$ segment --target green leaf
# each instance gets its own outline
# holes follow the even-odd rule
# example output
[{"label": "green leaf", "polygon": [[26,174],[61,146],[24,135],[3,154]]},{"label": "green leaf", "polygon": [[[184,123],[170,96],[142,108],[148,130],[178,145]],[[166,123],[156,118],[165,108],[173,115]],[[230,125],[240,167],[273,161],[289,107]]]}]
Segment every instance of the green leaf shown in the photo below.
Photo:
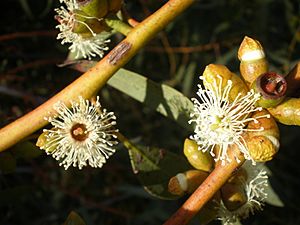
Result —
[{"label": "green leaf", "polygon": [[43,153],[36,145],[31,142],[27,141],[16,144],[11,150],[12,152],[16,158],[31,159],[35,158],[39,156]]},{"label": "green leaf", "polygon": [[147,192],[156,197],[163,199],[175,199],[179,197],[174,195],[168,192],[168,183],[170,178],[174,176],[178,173],[187,171],[192,168],[187,161],[182,156],[163,149],[158,148],[141,146],[135,146],[127,140],[123,143],[128,149],[133,170],[133,171],[137,176]]},{"label": "green leaf", "polygon": [[[116,72],[112,78],[108,80],[107,84],[120,91],[124,93],[138,101],[142,103],[149,108],[157,111],[163,115],[175,121],[183,127],[190,131],[193,130],[192,126],[188,124],[190,118],[190,114],[193,109],[193,103],[185,96],[180,92],[173,88],[167,85],[161,84],[156,83],[149,79],[143,76],[125,69],[121,69],[117,72]],[[69,62],[65,65],[75,63],[70,67],[79,71],[84,72],[97,63],[95,62],[85,60],[81,60],[76,62]]]},{"label": "green leaf", "polygon": [[68,216],[66,220],[63,224],[64,225],[86,225],[86,223],[84,221],[76,212],[72,211],[71,212]]},{"label": "green leaf", "polygon": [[5,152],[1,152],[0,155],[0,170],[4,173],[11,173],[15,171],[16,165],[16,161],[15,157],[11,154],[12,153],[7,151]]},{"label": "green leaf", "polygon": [[188,124],[190,118],[190,114],[193,109],[193,103],[185,96],[181,93],[175,89],[163,84],[158,84],[147,78],[138,74],[124,69],[120,69],[108,82],[109,85],[126,94],[138,101],[144,103],[148,107],[175,121],[183,127],[191,131],[193,127]]}]

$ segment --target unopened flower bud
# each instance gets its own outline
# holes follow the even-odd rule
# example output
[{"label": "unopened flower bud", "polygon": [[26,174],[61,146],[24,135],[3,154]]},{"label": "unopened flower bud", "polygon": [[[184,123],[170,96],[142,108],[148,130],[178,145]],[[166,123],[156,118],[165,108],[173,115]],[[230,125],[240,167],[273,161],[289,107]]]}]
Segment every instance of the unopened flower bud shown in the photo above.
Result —
[{"label": "unopened flower bud", "polygon": [[86,13],[87,15],[100,19],[106,16],[108,12],[108,0],[77,0],[79,9]]},{"label": "unopened flower bud", "polygon": [[247,144],[249,153],[253,160],[259,162],[265,162],[271,160],[279,150],[280,143],[279,142],[279,130],[277,125],[275,121],[272,117],[267,118],[262,116],[269,114],[266,110],[259,112],[255,112],[252,116],[253,118],[260,117],[256,121],[252,121],[248,124],[247,129],[256,131],[248,132],[244,139]]},{"label": "unopened flower bud", "polygon": [[[206,86],[208,85],[205,83],[209,83],[212,85],[217,86],[222,88],[220,89],[225,89],[225,88],[228,83],[228,81],[232,82],[232,87],[230,90],[228,98],[229,102],[233,102],[235,98],[236,99],[237,95],[245,96],[247,94],[248,90],[248,89],[245,83],[235,74],[230,71],[226,66],[222,65],[213,64],[209,64],[205,69],[203,73],[204,81],[203,83],[205,87]],[[221,79],[216,78],[221,76]]]},{"label": "unopened flower bud", "polygon": [[[45,149],[45,147],[49,142],[53,142],[53,140],[52,140],[48,138],[49,132],[46,130],[44,130],[42,134],[39,136],[37,140],[36,145],[37,146],[42,149]],[[58,145],[57,143],[56,145],[54,141],[53,146],[52,144],[48,149],[48,152],[53,152],[56,148]],[[53,131],[55,131],[55,128],[50,129]]]},{"label": "unopened flower bud", "polygon": [[261,75],[254,81],[252,85],[251,85],[254,90],[261,95],[261,98],[257,101],[257,105],[266,108],[273,107],[279,104],[285,97],[285,96],[287,89],[287,83],[283,76],[273,72],[268,72]]},{"label": "unopened flower bud", "polygon": [[206,171],[208,172],[212,170],[214,163],[214,161],[212,157],[209,153],[210,152],[204,152],[198,149],[198,146],[196,142],[187,138],[184,143],[184,154],[187,158],[190,164],[195,168],[199,170]]},{"label": "unopened flower bud", "polygon": [[273,108],[269,108],[268,110],[273,117],[278,121],[281,123],[288,125],[296,125],[300,126],[300,99],[298,98],[288,98],[285,100],[280,104]]},{"label": "unopened flower bud", "polygon": [[180,196],[186,193],[191,193],[205,180],[208,175],[208,173],[203,171],[197,170],[190,170],[183,173],[179,173],[175,176],[173,177],[169,180],[168,189],[170,193]]},{"label": "unopened flower bud", "polygon": [[259,41],[253,39],[249,37],[245,36],[245,37],[242,42],[238,51],[238,57],[240,61],[240,71],[242,76],[245,80],[248,85],[252,84],[255,79],[260,75],[267,72],[268,70],[268,63],[265,57],[265,54],[263,48],[259,42]]}]

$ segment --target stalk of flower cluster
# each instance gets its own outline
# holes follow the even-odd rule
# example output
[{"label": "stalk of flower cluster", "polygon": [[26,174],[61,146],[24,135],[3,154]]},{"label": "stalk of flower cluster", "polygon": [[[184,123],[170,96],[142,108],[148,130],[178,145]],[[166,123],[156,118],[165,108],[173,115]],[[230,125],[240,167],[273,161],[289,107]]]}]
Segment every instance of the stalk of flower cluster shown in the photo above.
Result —
[{"label": "stalk of flower cluster", "polygon": [[[245,160],[242,153],[238,150],[236,145],[231,145],[228,150],[228,156],[231,160],[230,162],[225,164],[226,165],[221,165],[221,163],[217,163],[215,168],[206,179],[194,192],[176,212],[163,224],[165,225],[184,225],[189,223],[189,222],[199,211],[214,195],[225,183],[232,175],[233,171],[235,171]],[[237,156],[240,162],[239,164],[235,159]]]},{"label": "stalk of flower cluster", "polygon": [[21,140],[32,133],[46,125],[49,122],[44,120],[50,110],[53,112],[53,105],[59,101],[65,102],[66,106],[70,106],[70,100],[75,99],[80,95],[87,99],[94,95],[104,86],[107,81],[115,72],[129,61],[138,51],[140,49],[161,30],[172,21],[181,13],[192,4],[196,0],[170,0],[158,10],[134,28],[132,30],[124,40],[120,43],[104,58],[92,68],[85,73],[75,81],[53,97],[43,104],[31,112],[6,126],[0,130],[0,151],[3,151]]}]

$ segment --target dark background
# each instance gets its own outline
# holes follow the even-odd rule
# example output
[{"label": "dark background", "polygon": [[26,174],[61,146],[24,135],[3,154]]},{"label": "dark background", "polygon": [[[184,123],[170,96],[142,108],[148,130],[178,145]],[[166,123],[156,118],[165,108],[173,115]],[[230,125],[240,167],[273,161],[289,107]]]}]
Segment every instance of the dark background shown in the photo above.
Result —
[{"label": "dark background", "polygon": [[[132,59],[125,67],[143,74],[158,82],[163,82],[181,91],[189,97],[195,96],[196,87],[205,66],[210,63],[226,64],[233,71],[238,72],[237,49],[244,36],[247,35],[259,40],[263,46],[270,64],[270,70],[286,74],[295,63],[299,61],[300,51],[300,2],[296,0],[259,0],[249,1],[227,0],[198,1],[182,15],[172,23]],[[127,152],[120,144],[117,152],[102,169],[85,168],[81,171],[71,168],[66,171],[53,159],[42,152],[39,156],[24,158],[16,157],[16,167],[10,165],[0,173],[0,224],[6,225],[25,224],[51,224],[55,225],[62,224],[72,209],[81,215],[88,225],[131,224],[161,224],[179,207],[183,200],[173,201],[165,201],[153,198],[145,192],[132,172]],[[53,9],[59,5],[58,1],[52,0],[1,0],[0,28],[0,125],[3,126],[30,111],[77,78],[79,74],[70,69],[57,67],[67,56],[67,46],[62,46],[56,39],[57,32]],[[300,128],[291,126],[280,126],[281,134],[281,148],[275,159],[267,164],[273,173],[271,183],[285,205],[282,209],[267,205],[263,211],[242,222],[243,224],[290,225],[300,224],[300,171],[299,167],[300,153]],[[182,152],[183,140],[190,134],[173,122],[146,108],[141,104],[121,93],[109,87],[104,87],[100,94],[102,105],[115,112],[118,117],[118,127],[128,137],[148,145],[162,147],[178,153]],[[153,0],[126,1],[128,10],[133,17],[140,21],[163,4],[163,1]],[[111,46],[115,45],[122,37],[117,35],[112,38]],[[29,139],[34,143],[36,135]],[[193,224],[199,224],[196,219]]]}]

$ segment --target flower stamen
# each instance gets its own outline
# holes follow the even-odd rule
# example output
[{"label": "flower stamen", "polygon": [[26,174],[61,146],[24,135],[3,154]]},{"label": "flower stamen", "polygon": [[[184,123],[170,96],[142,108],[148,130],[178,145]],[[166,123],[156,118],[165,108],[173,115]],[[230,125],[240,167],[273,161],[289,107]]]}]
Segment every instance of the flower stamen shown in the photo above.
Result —
[{"label": "flower stamen", "polygon": [[[266,115],[254,118],[250,117],[253,112],[262,111],[262,107],[256,107],[255,104],[259,99],[260,95],[251,90],[243,97],[239,92],[232,102],[229,101],[229,97],[233,84],[231,80],[227,81],[226,85],[222,87],[223,78],[219,75],[211,83],[207,82],[203,76],[199,78],[205,82],[205,89],[200,84],[197,94],[200,100],[192,98],[194,105],[194,111],[191,115],[192,119],[188,123],[195,123],[195,133],[190,137],[197,142],[199,149],[204,152],[209,150],[211,155],[215,158],[215,161],[221,160],[223,165],[226,161],[230,162],[227,152],[230,145],[236,144],[244,155],[246,159],[249,159],[253,161],[247,149],[247,146],[243,137],[243,132],[255,131],[259,131],[263,129],[249,129],[245,127],[249,122],[253,121],[257,123],[257,119],[270,116]],[[215,146],[218,146],[219,150],[217,157],[214,151]]]}]

